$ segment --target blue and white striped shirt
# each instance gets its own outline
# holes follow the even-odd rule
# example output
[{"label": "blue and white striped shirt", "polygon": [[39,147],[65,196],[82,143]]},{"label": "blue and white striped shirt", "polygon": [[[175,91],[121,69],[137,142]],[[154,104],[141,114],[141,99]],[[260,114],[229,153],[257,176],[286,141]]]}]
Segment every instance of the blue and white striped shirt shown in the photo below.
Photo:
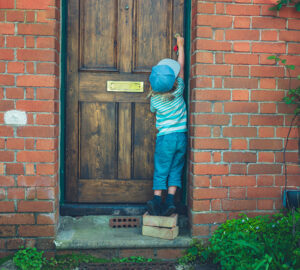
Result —
[{"label": "blue and white striped shirt", "polygon": [[151,97],[150,104],[150,109],[152,113],[156,112],[156,127],[159,131],[157,136],[163,135],[175,132],[187,132],[187,118],[186,105],[183,96],[184,86],[184,82],[182,78],[178,77],[177,80],[177,87],[173,94],[175,97],[172,101],[166,100],[161,96],[157,95]]}]

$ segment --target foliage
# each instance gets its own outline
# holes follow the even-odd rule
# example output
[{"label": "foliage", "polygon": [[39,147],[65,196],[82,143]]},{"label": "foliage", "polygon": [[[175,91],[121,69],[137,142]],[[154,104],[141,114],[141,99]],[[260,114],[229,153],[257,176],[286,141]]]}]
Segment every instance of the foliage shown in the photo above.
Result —
[{"label": "foliage", "polygon": [[43,256],[43,251],[38,251],[36,250],[38,249],[29,247],[24,249],[22,246],[21,249],[14,255],[13,260],[16,266],[23,270],[40,270],[46,259]]},{"label": "foliage", "polygon": [[[277,56],[273,55],[268,57],[269,60],[273,60],[277,63],[279,63],[283,64],[289,75],[289,81],[290,79],[289,86],[287,96],[284,97],[283,100],[287,105],[291,105],[296,104],[297,106],[295,110],[294,111],[295,115],[298,115],[300,112],[300,86],[299,86],[295,89],[291,89],[291,76],[290,72],[291,70],[295,70],[295,66],[293,65],[287,65],[286,63],[286,59],[282,59]],[[300,75],[298,75],[297,79],[300,80]]]},{"label": "foliage", "polygon": [[279,0],[275,6],[270,8],[270,10],[278,10],[278,11],[284,6],[290,5],[294,5],[295,8],[299,13],[300,9],[300,3],[299,1],[289,0]]},{"label": "foliage", "polygon": [[127,257],[120,259],[116,259],[116,262],[126,263],[130,263],[130,262],[134,263],[138,263],[151,262],[154,260],[150,258],[146,258],[142,256],[129,256],[131,257]]},{"label": "foliage", "polygon": [[297,212],[289,212],[285,214],[281,213],[270,216],[259,216],[250,218],[243,214],[240,219],[236,219],[228,220],[218,227],[209,241],[209,245],[205,247],[201,244],[197,243],[193,243],[186,253],[179,261],[181,263],[202,263],[209,262],[213,257],[213,262],[220,265],[221,269],[228,270],[281,270],[286,269],[293,270],[300,269],[300,248],[297,243],[300,239],[300,214]]}]

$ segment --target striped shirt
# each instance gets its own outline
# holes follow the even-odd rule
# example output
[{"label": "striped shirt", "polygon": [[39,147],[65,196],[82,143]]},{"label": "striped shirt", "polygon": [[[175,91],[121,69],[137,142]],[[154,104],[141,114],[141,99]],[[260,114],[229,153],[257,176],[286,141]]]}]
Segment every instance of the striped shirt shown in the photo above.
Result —
[{"label": "striped shirt", "polygon": [[175,132],[187,132],[187,118],[186,105],[183,96],[184,86],[184,82],[182,78],[178,77],[177,80],[177,87],[173,93],[175,97],[173,100],[169,101],[170,100],[164,100],[163,96],[157,95],[151,97],[150,104],[150,109],[152,113],[156,112],[156,127],[159,131],[157,136],[163,135]]}]

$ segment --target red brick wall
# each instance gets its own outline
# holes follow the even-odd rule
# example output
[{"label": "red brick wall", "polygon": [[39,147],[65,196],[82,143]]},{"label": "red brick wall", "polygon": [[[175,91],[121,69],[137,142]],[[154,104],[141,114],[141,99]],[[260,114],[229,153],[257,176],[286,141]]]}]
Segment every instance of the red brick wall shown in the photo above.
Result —
[{"label": "red brick wall", "polygon": [[[190,215],[192,222],[192,236],[206,237],[212,233],[218,223],[237,216],[241,211],[253,215],[270,213],[282,207],[281,196],[284,184],[283,149],[293,111],[280,101],[285,94],[284,89],[288,89],[288,82],[284,77],[286,73],[282,66],[275,65],[273,61],[266,59],[270,55],[277,54],[288,60],[288,64],[298,65],[292,76],[300,75],[300,45],[296,43],[300,41],[300,13],[289,7],[285,7],[279,12],[268,10],[272,5],[270,0],[242,0],[232,1],[228,0],[218,1],[192,1],[192,46],[191,69],[190,118],[191,139],[189,191],[190,205]],[[297,129],[293,127],[287,155],[288,186],[299,186],[300,181],[297,152]]]},{"label": "red brick wall", "polygon": [[[59,74],[59,48],[60,5],[59,0],[0,0],[0,7],[0,254],[4,255],[3,251],[15,249],[22,245],[36,245],[42,248],[49,247],[55,233],[58,216],[58,152],[59,118],[58,114],[59,104],[58,100]],[[6,125],[4,118],[4,113],[11,110],[25,111],[27,116],[27,124],[23,126]]]}]

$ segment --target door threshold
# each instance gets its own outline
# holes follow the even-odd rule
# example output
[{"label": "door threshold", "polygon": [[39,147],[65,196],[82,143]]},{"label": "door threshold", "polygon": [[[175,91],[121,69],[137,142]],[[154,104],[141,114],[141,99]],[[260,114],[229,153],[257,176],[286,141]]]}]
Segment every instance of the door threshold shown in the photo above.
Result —
[{"label": "door threshold", "polygon": [[[111,228],[109,225],[109,220],[113,217],[109,216],[87,216],[75,218],[68,216],[60,217],[59,227],[56,238],[54,242],[57,250],[108,249],[125,249],[132,248],[136,249],[147,248],[185,248],[189,247],[192,240],[191,236],[189,234],[187,217],[181,216],[179,218],[179,236],[173,240],[168,240],[146,236],[142,236],[142,227],[130,228]],[[142,221],[142,216],[138,216]]]}]

